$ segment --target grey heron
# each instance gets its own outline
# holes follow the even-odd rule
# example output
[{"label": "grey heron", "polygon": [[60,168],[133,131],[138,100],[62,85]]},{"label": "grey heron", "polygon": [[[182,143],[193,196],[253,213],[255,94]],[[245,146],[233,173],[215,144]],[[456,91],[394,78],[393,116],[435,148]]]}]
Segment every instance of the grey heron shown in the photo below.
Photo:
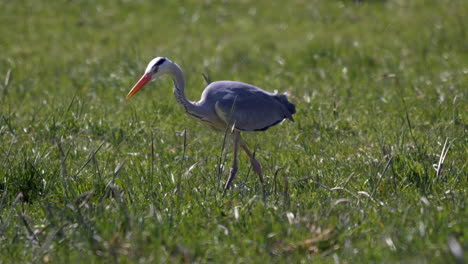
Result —
[{"label": "grey heron", "polygon": [[173,92],[178,103],[188,115],[218,131],[225,131],[228,127],[234,138],[234,145],[233,162],[228,179],[225,184],[224,190],[228,189],[237,172],[237,154],[239,145],[249,157],[253,169],[258,176],[264,191],[264,184],[261,166],[240,136],[240,132],[263,131],[277,124],[285,119],[294,120],[292,115],[295,113],[295,105],[289,102],[285,94],[271,93],[265,91],[253,85],[235,81],[217,81],[210,84],[205,88],[198,102],[192,102],[187,99],[184,92],[185,88],[185,82],[182,70],[177,64],[166,58],[162,57],[157,57],[150,61],[143,75],[130,91],[126,97],[128,100],[146,84],[162,75],[168,75],[172,78],[174,85]]}]

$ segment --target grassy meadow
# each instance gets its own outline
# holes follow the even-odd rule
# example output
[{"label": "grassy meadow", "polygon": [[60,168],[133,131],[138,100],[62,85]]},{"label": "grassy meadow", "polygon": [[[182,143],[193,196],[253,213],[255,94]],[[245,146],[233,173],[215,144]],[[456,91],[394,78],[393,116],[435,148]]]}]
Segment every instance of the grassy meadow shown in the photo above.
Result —
[{"label": "grassy meadow", "polygon": [[[192,262],[233,263],[306,263],[466,263],[468,248],[467,88],[468,82],[468,0],[384,0],[238,1],[194,0],[160,1],[2,0],[0,8],[0,263],[97,263],[101,262],[136,263]],[[186,94],[191,101],[197,101],[205,85],[202,72],[212,80],[235,80],[254,84],[268,91],[288,91],[297,108],[294,123],[286,121],[264,132],[244,133],[244,138],[262,165],[266,184],[265,196],[245,154],[240,152],[239,171],[231,189],[224,194],[222,190],[232,162],[232,146],[228,141],[223,149],[224,137],[185,115],[174,99],[171,80],[164,78],[153,82],[128,101],[124,97],[142,74],[148,62],[156,56],[167,56],[184,70],[187,85]]]}]

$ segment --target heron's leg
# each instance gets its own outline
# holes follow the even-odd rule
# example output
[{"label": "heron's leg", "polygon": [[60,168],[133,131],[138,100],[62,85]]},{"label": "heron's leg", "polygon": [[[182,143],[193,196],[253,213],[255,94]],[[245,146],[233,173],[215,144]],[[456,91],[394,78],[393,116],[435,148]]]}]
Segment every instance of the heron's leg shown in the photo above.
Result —
[{"label": "heron's leg", "polygon": [[264,183],[263,179],[262,170],[260,163],[256,160],[254,156],[249,150],[245,142],[240,137],[240,144],[242,148],[248,156],[250,160],[253,170],[255,171],[259,178],[263,192],[264,192]]},{"label": "heron's leg", "polygon": [[224,190],[227,190],[229,187],[231,183],[234,178],[237,171],[237,156],[239,141],[239,137],[240,137],[239,133],[236,133],[234,137],[234,151],[233,160],[233,164],[230,170],[230,174],[225,185]]}]

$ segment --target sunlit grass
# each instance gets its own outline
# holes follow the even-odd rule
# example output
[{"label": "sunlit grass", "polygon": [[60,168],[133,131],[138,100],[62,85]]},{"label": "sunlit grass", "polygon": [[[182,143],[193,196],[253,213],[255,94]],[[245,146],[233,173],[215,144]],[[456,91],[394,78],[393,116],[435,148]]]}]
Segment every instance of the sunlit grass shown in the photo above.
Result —
[{"label": "sunlit grass", "polygon": [[[349,262],[440,262],[460,260],[467,256],[467,157],[466,146],[468,66],[467,1],[377,1],[298,1],[275,3],[268,1],[217,2],[213,1],[160,2],[130,1],[101,1],[99,5],[80,1],[4,1],[0,3],[0,47],[0,262],[74,262],[78,261],[161,262],[276,262],[280,261]],[[222,190],[232,159],[231,144],[221,151],[224,135],[216,133],[184,115],[174,100],[170,80],[162,79],[152,83],[130,100],[125,101],[125,95],[142,74],[147,62],[155,56],[167,56],[183,68],[187,82],[187,96],[192,100],[198,99],[204,87],[203,72],[212,80],[236,80],[254,84],[266,90],[288,91],[297,108],[294,122],[285,122],[262,133],[245,133],[244,138],[263,165],[267,194],[264,200],[258,180],[247,159],[241,152],[238,175],[232,189],[223,195]]]}]

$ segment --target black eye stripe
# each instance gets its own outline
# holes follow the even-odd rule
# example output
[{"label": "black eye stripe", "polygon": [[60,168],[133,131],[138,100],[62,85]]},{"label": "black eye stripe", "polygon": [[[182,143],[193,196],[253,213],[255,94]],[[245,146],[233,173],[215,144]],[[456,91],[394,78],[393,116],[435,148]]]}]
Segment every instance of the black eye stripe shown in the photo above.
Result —
[{"label": "black eye stripe", "polygon": [[155,65],[155,66],[159,66],[165,62],[167,60],[164,58],[160,59]]}]

